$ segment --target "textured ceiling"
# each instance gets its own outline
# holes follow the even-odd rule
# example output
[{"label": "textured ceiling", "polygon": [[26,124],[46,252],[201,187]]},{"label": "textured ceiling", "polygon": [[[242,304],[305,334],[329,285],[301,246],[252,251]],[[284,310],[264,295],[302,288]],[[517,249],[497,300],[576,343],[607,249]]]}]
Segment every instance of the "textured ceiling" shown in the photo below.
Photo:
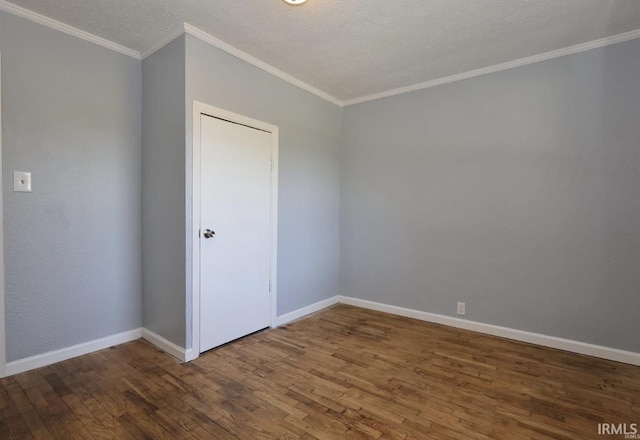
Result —
[{"label": "textured ceiling", "polygon": [[185,21],[240,50],[340,100],[344,101],[432,80],[627,32],[640,28],[640,0],[309,0],[305,5],[291,7],[278,0],[10,0],[15,4],[141,52],[147,51]]}]

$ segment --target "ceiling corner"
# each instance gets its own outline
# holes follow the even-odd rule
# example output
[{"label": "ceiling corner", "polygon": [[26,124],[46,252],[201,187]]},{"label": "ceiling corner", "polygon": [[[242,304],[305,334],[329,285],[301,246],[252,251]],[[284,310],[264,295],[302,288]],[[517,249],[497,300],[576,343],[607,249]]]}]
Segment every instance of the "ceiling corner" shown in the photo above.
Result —
[{"label": "ceiling corner", "polygon": [[4,0],[0,0],[0,10],[64,33],[89,42],[103,47],[138,60],[142,59],[141,54],[137,51],[93,34],[58,21],[19,6],[13,4]]}]

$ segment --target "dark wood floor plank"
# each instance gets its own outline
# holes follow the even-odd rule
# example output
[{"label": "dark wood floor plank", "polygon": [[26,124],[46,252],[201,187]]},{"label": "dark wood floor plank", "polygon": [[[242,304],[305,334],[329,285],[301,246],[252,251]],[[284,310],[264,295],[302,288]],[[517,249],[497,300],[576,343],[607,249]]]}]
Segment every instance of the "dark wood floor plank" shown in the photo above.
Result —
[{"label": "dark wood floor plank", "polygon": [[389,440],[432,439],[507,439],[511,440],[597,438],[597,423],[638,423],[640,416],[640,367],[593,358],[344,305],[340,305],[277,329],[263,331],[204,354],[192,363],[182,364],[144,341],[140,340],[0,380],[0,439],[168,439],[191,440],[299,439],[308,440],[361,439]]}]

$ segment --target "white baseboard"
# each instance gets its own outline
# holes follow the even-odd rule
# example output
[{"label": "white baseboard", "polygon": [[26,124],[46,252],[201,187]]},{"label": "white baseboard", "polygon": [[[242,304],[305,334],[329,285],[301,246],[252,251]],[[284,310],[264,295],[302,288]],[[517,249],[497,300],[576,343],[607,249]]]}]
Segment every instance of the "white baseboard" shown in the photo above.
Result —
[{"label": "white baseboard", "polygon": [[[157,347],[176,358],[184,362],[188,362],[198,358],[200,354],[192,348],[185,349],[179,346],[157,334],[147,329],[142,329],[142,337]],[[324,300],[275,318],[275,327],[283,325],[307,315],[326,308],[337,303],[337,296]]]},{"label": "white baseboard", "polygon": [[17,374],[45,366],[97,351],[141,338],[142,334],[142,329],[136,329],[114,335],[65,348],[40,354],[7,363],[5,371],[7,376]]},{"label": "white baseboard", "polygon": [[187,354],[191,355],[192,349],[186,350],[172,342],[154,332],[143,327],[142,332],[142,337],[149,342],[165,352],[181,361],[187,361]]},{"label": "white baseboard", "polygon": [[338,300],[339,296],[336,296],[320,301],[305,307],[296,310],[286,314],[276,317],[275,324],[276,327],[283,325],[308,315],[329,307],[339,302]]},{"label": "white baseboard", "polygon": [[[634,365],[640,366],[640,353],[632,352],[571,340],[514,329],[400,307],[339,295],[299,309],[276,318],[276,326],[283,325],[336,304],[341,303],[402,316],[515,340]],[[88,342],[10,362],[6,364],[5,372],[6,376],[17,374],[42,367],[138,339],[142,337],[167,353],[182,361],[191,361],[199,356],[193,349],[185,349],[147,329],[136,329]]]},{"label": "white baseboard", "polygon": [[567,351],[601,358],[634,365],[640,366],[640,353],[631,352],[587,343],[540,334],[488,324],[400,307],[359,299],[343,296],[339,296],[337,301],[341,303],[416,319],[501,337],[514,340]]},{"label": "white baseboard", "polygon": [[198,358],[199,357],[199,353],[197,353],[197,351],[192,348],[185,350],[184,360],[185,362],[189,362]]}]

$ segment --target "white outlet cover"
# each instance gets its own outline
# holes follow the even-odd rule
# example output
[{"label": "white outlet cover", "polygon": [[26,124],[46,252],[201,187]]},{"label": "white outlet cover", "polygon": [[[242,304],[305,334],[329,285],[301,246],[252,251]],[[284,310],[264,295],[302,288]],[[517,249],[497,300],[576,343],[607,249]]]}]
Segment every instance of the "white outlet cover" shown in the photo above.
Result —
[{"label": "white outlet cover", "polygon": [[31,172],[14,171],[13,176],[14,192],[32,192],[31,185]]}]

